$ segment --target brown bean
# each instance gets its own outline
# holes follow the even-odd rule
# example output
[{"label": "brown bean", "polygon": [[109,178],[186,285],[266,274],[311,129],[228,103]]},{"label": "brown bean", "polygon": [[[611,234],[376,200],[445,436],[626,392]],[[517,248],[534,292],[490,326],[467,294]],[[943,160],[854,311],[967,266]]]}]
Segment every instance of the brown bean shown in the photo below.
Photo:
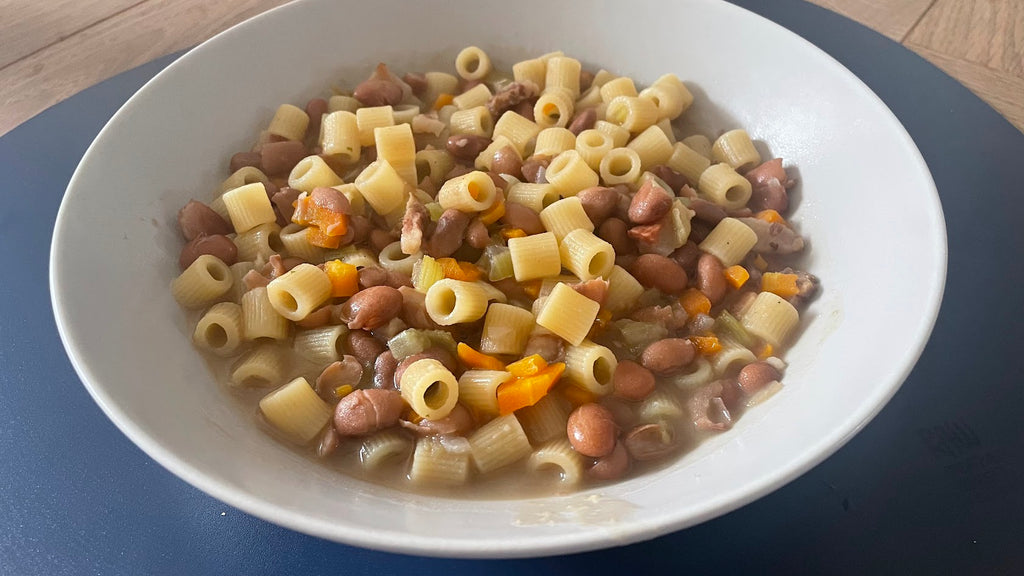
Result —
[{"label": "brown bean", "polygon": [[333,425],[325,428],[322,434],[316,450],[317,457],[322,458],[326,458],[335,452],[340,443],[341,438]]},{"label": "brown bean", "polygon": [[270,279],[259,272],[255,270],[250,270],[243,276],[242,281],[246,288],[246,290],[252,290],[261,287],[265,287],[269,285]]},{"label": "brown bean", "polygon": [[532,209],[526,206],[513,202],[507,202],[505,208],[505,213],[501,220],[508,226],[521,229],[528,235],[543,233],[545,229],[537,213]]},{"label": "brown bean", "polygon": [[374,251],[378,253],[384,250],[384,248],[395,241],[396,239],[390,231],[384,230],[379,228],[375,228],[370,231],[369,242]]},{"label": "brown bean", "polygon": [[453,208],[449,208],[443,212],[427,245],[426,252],[434,258],[451,256],[462,244],[465,232],[471,217],[465,213]]},{"label": "brown bean", "polygon": [[305,110],[309,120],[306,136],[315,138],[319,132],[322,120],[322,116],[328,113],[328,102],[322,98],[313,98],[308,101]]},{"label": "brown bean", "polygon": [[683,268],[687,272],[688,276],[696,274],[696,266],[699,259],[703,253],[694,241],[687,241],[684,245],[679,248],[668,256]]},{"label": "brown bean", "polygon": [[674,261],[664,256],[656,254],[642,254],[631,268],[632,275],[643,285],[648,288],[655,288],[667,294],[677,295],[682,293],[686,288],[688,281],[686,272]]},{"label": "brown bean", "polygon": [[524,161],[520,171],[527,182],[534,183],[546,183],[546,179],[544,175],[552,157],[544,155],[533,155]]},{"label": "brown bean", "polygon": [[658,221],[668,213],[672,206],[673,196],[663,188],[650,180],[646,180],[633,196],[628,211],[629,220],[636,224],[651,224]]},{"label": "brown bean", "polygon": [[380,63],[370,78],[357,85],[353,92],[353,97],[359,101],[363,106],[371,107],[384,106],[394,106],[401,102],[403,95],[403,90],[400,84],[393,80],[385,64]]},{"label": "brown bean", "polygon": [[396,386],[394,376],[397,368],[398,362],[390,350],[384,350],[374,361],[373,384],[375,388],[384,389],[392,389]]},{"label": "brown bean", "polygon": [[490,243],[490,236],[486,225],[478,218],[473,218],[466,230],[465,235],[465,241],[474,248],[483,249],[487,247]]},{"label": "brown bean", "polygon": [[782,376],[775,367],[763,361],[758,361],[746,365],[740,372],[738,376],[738,382],[739,386],[745,394],[751,395],[759,391],[773,381],[778,381]]},{"label": "brown bean", "polygon": [[667,338],[650,344],[643,352],[641,356],[641,365],[651,371],[660,375],[672,374],[678,372],[693,361],[696,355],[695,347],[689,340],[682,338]]},{"label": "brown bean", "polygon": [[579,89],[581,93],[587,91],[592,85],[593,81],[595,77],[595,74],[585,69],[581,69],[579,76]]},{"label": "brown bean", "polygon": [[483,136],[463,134],[449,137],[446,144],[446,149],[455,159],[465,161],[472,162],[492,141],[488,138]]},{"label": "brown bean", "polygon": [[271,142],[263,145],[260,152],[262,170],[268,177],[287,176],[299,161],[308,156],[308,151],[301,141],[283,141],[281,142]]},{"label": "brown bean", "polygon": [[683,188],[689,185],[689,181],[685,176],[666,165],[662,164],[653,167],[649,170],[668,185],[674,193],[678,195]]},{"label": "brown bean", "polygon": [[[504,192],[505,188],[507,187],[508,183],[499,173],[493,170],[488,170],[487,174],[494,184],[497,190]],[[504,198],[503,194],[501,200],[503,200]]]},{"label": "brown bean", "polygon": [[580,191],[577,195],[581,202],[585,212],[594,225],[598,226],[606,220],[615,210],[619,196],[618,192],[612,188],[599,186],[595,186]]},{"label": "brown bean", "polygon": [[711,254],[703,254],[698,261],[696,279],[696,287],[707,296],[713,305],[718,303],[725,296],[727,289],[723,266],[717,257]]},{"label": "brown bean", "polygon": [[660,424],[645,424],[637,427],[628,432],[625,436],[623,443],[632,458],[638,461],[648,461],[663,458],[675,450],[675,442],[670,431]]},{"label": "brown bean", "polygon": [[227,221],[216,212],[203,203],[196,200],[191,200],[177,213],[178,225],[185,239],[190,241],[200,236],[207,235],[224,235],[232,233],[233,229]]},{"label": "brown bean", "polygon": [[212,235],[208,236],[198,236],[184,246],[179,257],[179,266],[183,270],[190,266],[200,255],[213,255],[229,266],[237,262],[237,247],[230,239],[223,235]]},{"label": "brown bean", "polygon": [[258,152],[253,152],[240,152],[233,155],[230,160],[229,165],[229,170],[233,173],[244,167],[252,167],[261,168],[261,154]]},{"label": "brown bean", "polygon": [[532,122],[535,122],[534,110],[537,98],[530,98],[519,103],[512,108],[512,111]]},{"label": "brown bean", "polygon": [[622,442],[617,442],[611,453],[597,460],[594,465],[587,469],[586,474],[588,477],[596,480],[613,480],[624,476],[629,469],[630,465],[630,458],[627,450]]},{"label": "brown bean", "polygon": [[[386,348],[385,344],[379,341],[368,332],[361,330],[354,330],[349,332],[346,338],[347,347],[358,360],[364,365],[368,365],[374,361]],[[340,310],[340,306],[336,309]]]},{"label": "brown bean", "polygon": [[598,228],[596,235],[611,244],[617,257],[629,254],[636,252],[636,246],[628,234],[628,229],[626,223],[620,219],[616,218],[607,218]]},{"label": "brown bean", "polygon": [[548,334],[537,334],[529,337],[522,356],[526,357],[536,354],[540,355],[546,362],[551,363],[561,362],[565,358],[564,340],[560,337]]},{"label": "brown bean", "polygon": [[399,424],[404,428],[411,431],[420,436],[443,435],[462,435],[474,428],[475,423],[471,412],[461,404],[456,404],[448,416],[435,420],[423,419],[415,424],[405,420],[400,420]]},{"label": "brown bean", "polygon": [[492,160],[491,171],[501,174],[505,174],[513,176],[517,178],[521,178],[522,174],[521,170],[523,163],[521,156],[512,146],[505,146],[495,152]]},{"label": "brown bean", "polygon": [[387,286],[376,286],[359,291],[342,305],[342,318],[347,320],[348,328],[352,330],[359,329],[373,329],[382,326],[398,315],[402,308],[403,299],[401,294],[397,289]]},{"label": "brown bean", "polygon": [[346,196],[334,188],[326,187],[316,187],[310,194],[310,199],[314,205],[322,209],[338,214],[349,214],[351,211],[350,203]]},{"label": "brown bean", "polygon": [[397,424],[403,407],[403,401],[399,393],[393,390],[366,389],[354,391],[340,400],[335,410],[333,421],[334,427],[341,436],[362,436]]},{"label": "brown bean", "polygon": [[295,208],[294,204],[302,191],[288,187],[282,187],[271,199],[278,212],[286,222],[290,222],[294,214]]},{"label": "brown bean", "polygon": [[570,288],[603,306],[605,300],[607,296],[609,284],[608,280],[598,278],[571,284]]},{"label": "brown bean", "polygon": [[615,447],[618,429],[611,412],[605,407],[595,403],[587,403],[578,407],[570,414],[567,425],[567,432],[570,443],[577,452],[584,455],[599,458],[610,454]]},{"label": "brown bean", "polygon": [[637,363],[630,360],[622,360],[618,364],[614,373],[613,379],[614,395],[628,400],[637,401],[642,400],[652,393],[655,387],[655,378],[651,371]]},{"label": "brown bean", "polygon": [[568,130],[577,136],[583,131],[593,128],[596,123],[597,115],[595,108],[588,108],[578,113],[572,120],[568,126]]},{"label": "brown bean", "polygon": [[330,402],[336,401],[335,391],[338,387],[346,385],[357,387],[361,380],[363,373],[363,364],[353,355],[344,355],[341,360],[329,364],[316,379],[315,387],[319,395]]},{"label": "brown bean", "polygon": [[703,199],[698,198],[691,201],[690,208],[694,211],[696,219],[704,221],[711,224],[716,225],[728,215],[722,207]]},{"label": "brown bean", "polygon": [[[428,82],[424,74],[418,73],[406,73],[401,79],[408,85],[409,85],[414,95],[420,96],[428,88]],[[428,103],[432,105],[434,103]]]},{"label": "brown bean", "polygon": [[306,329],[322,327],[330,324],[333,312],[333,305],[327,304],[315,310],[304,318],[295,322],[298,327]]}]

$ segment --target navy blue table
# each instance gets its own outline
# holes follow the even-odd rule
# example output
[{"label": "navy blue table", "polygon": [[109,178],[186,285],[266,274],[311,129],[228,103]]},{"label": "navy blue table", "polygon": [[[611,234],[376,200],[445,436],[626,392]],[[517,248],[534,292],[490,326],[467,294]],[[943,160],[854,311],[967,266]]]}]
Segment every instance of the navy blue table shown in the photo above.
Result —
[{"label": "navy blue table", "polygon": [[[0,139],[0,475],[0,575],[129,574],[484,574],[649,573],[904,573],[1024,573],[1024,328],[1020,317],[1024,309],[1024,226],[1020,225],[1024,207],[1024,136],[959,84],[902,47],[857,24],[798,0],[735,0],[739,4],[784,25],[826,50],[863,79],[893,110],[917,142],[937,182],[946,214],[949,240],[949,272],[944,302],[932,339],[908,381],[876,420],[834,456],[779,491],[719,519],[645,543],[593,553],[533,560],[483,561],[421,559],[351,548],[289,531],[246,515],[194,489],[157,465],[119,433],[87,395],[65,356],[53,323],[47,286],[48,251],[52,226],[64,188],[83,152],[105,122],[134,91],[174,58],[163,58],[102,83],[45,112]],[[865,203],[880,202],[865,191]]]}]

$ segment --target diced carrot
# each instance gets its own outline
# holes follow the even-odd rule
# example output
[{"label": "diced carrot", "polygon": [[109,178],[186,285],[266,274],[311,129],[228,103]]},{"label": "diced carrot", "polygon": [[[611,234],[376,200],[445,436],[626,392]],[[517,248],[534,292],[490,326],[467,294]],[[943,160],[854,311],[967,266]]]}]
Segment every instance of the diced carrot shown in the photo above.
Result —
[{"label": "diced carrot", "polygon": [[495,357],[481,353],[464,343],[459,342],[457,346],[457,354],[460,361],[468,368],[501,371],[505,369],[504,363]]},{"label": "diced carrot", "polygon": [[292,220],[294,223],[305,226],[313,223],[314,217],[314,213],[312,201],[307,195],[302,195],[297,200],[292,203],[295,209],[293,213]]},{"label": "diced carrot", "polygon": [[766,260],[759,254],[754,258],[754,265],[759,271],[763,271],[767,269],[768,264]]},{"label": "diced carrot", "polygon": [[516,238],[526,237],[527,235],[523,229],[517,228],[507,228],[502,230],[502,236],[507,239]]},{"label": "diced carrot", "polygon": [[722,348],[721,344],[717,336],[712,335],[708,336],[694,336],[688,337],[692,344],[696,347],[697,351],[703,355],[711,355],[719,352]]},{"label": "diced carrot", "polygon": [[452,104],[455,95],[448,93],[441,93],[436,99],[432,107],[435,111],[440,109],[447,105]]},{"label": "diced carrot", "polygon": [[789,298],[799,293],[796,274],[788,274],[771,272],[763,274],[761,281],[761,290],[773,293],[783,298]]},{"label": "diced carrot", "polygon": [[749,272],[742,266],[738,265],[734,265],[725,269],[723,273],[727,281],[733,288],[738,289],[743,286],[750,276]]},{"label": "diced carrot", "polygon": [[679,299],[680,304],[691,318],[699,314],[708,314],[711,309],[711,302],[701,291],[695,288],[690,288],[685,290]]},{"label": "diced carrot", "polygon": [[538,374],[548,366],[547,362],[538,354],[534,354],[507,365],[504,369],[517,378],[531,376]]},{"label": "diced carrot", "polygon": [[574,385],[560,387],[561,393],[574,407],[593,402],[595,402],[598,398],[594,393]]},{"label": "diced carrot", "polygon": [[765,343],[764,347],[758,355],[758,359],[763,360],[772,356],[774,351],[770,343]]},{"label": "diced carrot", "polygon": [[347,216],[342,213],[338,213],[318,208],[315,211],[316,224],[324,234],[331,236],[344,236],[347,231]]},{"label": "diced carrot", "polygon": [[336,398],[340,399],[349,394],[354,390],[353,385],[346,384],[337,387],[334,392]]},{"label": "diced carrot", "polygon": [[503,199],[499,198],[491,207],[480,213],[479,217],[482,223],[486,225],[491,225],[505,215],[505,203]]},{"label": "diced carrot", "polygon": [[332,297],[348,297],[353,295],[359,291],[359,272],[356,266],[337,260],[333,260],[325,263],[324,268],[331,282],[332,288]]},{"label": "diced carrot", "polygon": [[482,275],[481,270],[472,263],[456,261],[454,258],[437,258],[437,263],[441,265],[445,278],[471,282],[479,280]]},{"label": "diced carrot", "polygon": [[531,280],[520,284],[524,292],[532,298],[536,299],[539,295],[542,285],[542,280]]},{"label": "diced carrot", "polygon": [[324,233],[318,226],[311,225],[308,227],[307,240],[311,245],[329,249],[333,249],[338,248],[340,244],[341,236],[331,236]]},{"label": "diced carrot", "polygon": [[770,223],[779,223],[788,226],[788,224],[784,218],[774,209],[767,209],[756,213],[755,218],[763,220]]},{"label": "diced carrot", "polygon": [[517,378],[499,385],[497,389],[497,396],[499,415],[506,415],[525,407],[534,405],[549,392],[552,387],[557,383],[565,369],[565,363],[556,363],[548,366],[535,375]]}]

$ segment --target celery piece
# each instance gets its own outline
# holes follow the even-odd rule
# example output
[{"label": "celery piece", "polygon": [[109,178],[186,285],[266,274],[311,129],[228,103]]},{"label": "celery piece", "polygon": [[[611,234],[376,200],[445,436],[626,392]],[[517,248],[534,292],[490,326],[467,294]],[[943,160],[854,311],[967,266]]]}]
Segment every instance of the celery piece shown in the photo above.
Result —
[{"label": "celery piece", "polygon": [[424,205],[432,221],[437,222],[442,214],[444,210],[438,202],[429,202]]},{"label": "celery piece", "polygon": [[726,337],[730,337],[743,346],[747,348],[753,348],[756,344],[754,339],[734,316],[726,310],[722,310],[715,322],[715,328],[718,333]]},{"label": "celery piece", "polygon": [[457,355],[457,344],[449,331],[441,330],[425,330],[426,335],[433,345],[443,348],[450,352],[453,356],[453,357]]},{"label": "celery piece", "polygon": [[449,332],[442,330],[431,330],[408,328],[391,338],[387,344],[396,360],[400,362],[409,356],[418,354],[431,347],[439,347],[449,351],[452,355],[456,355],[456,343]]},{"label": "celery piece", "polygon": [[420,353],[427,348],[431,346],[432,342],[428,335],[422,330],[410,328],[399,333],[390,339],[387,344],[392,353],[397,361],[400,362],[409,356]]},{"label": "celery piece", "polygon": [[493,282],[512,277],[513,273],[512,261],[509,248],[505,246],[495,245],[490,245],[485,250],[485,254],[489,261],[489,272],[488,279]]},{"label": "celery piece", "polygon": [[634,355],[639,356],[647,346],[654,342],[667,337],[668,332],[665,326],[655,323],[639,322],[627,319],[621,319],[614,322],[613,323],[622,335],[623,343]]},{"label": "celery piece", "polygon": [[425,254],[420,260],[415,263],[413,267],[412,278],[414,288],[421,293],[426,293],[431,286],[444,278],[444,272],[442,266],[433,258]]}]

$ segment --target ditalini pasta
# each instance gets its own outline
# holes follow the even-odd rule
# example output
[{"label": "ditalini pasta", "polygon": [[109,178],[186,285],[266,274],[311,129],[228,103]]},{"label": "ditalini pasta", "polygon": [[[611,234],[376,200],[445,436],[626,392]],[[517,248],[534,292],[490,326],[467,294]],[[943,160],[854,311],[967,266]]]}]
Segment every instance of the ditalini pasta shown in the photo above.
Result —
[{"label": "ditalini pasta", "polygon": [[787,188],[793,184],[780,159],[766,157],[741,127],[722,133],[714,140],[691,131],[690,108],[706,108],[674,73],[648,84],[604,70],[587,71],[575,55],[552,51],[498,70],[484,47],[466,47],[443,71],[390,70],[382,63],[367,81],[332,87],[325,112],[311,119],[299,102],[287,103],[253,124],[254,146],[231,159],[232,172],[210,181],[208,202],[191,201],[177,216],[184,241],[176,276],[168,270],[171,295],[188,314],[187,333],[242,403],[248,402],[266,432],[355,476],[401,489],[460,496],[515,497],[559,493],[646,472],[654,462],[683,453],[705,435],[726,431],[745,412],[784,390],[784,353],[801,329],[801,315],[819,291],[818,279],[799,268],[805,244],[789,206]]}]

